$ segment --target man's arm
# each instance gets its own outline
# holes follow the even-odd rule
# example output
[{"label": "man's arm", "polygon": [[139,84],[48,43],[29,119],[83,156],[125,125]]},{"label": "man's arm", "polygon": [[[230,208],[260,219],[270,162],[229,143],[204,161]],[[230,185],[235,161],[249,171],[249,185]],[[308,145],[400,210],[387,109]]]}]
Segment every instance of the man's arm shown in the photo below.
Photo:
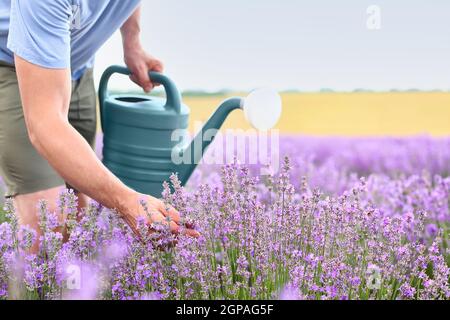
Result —
[{"label": "man's arm", "polygon": [[71,77],[69,69],[47,69],[30,63],[16,55],[15,62],[26,124],[31,142],[37,150],[64,179],[81,192],[109,208],[117,210],[136,233],[136,217],[142,216],[149,221],[139,203],[142,199],[147,201],[150,212],[154,213],[151,218],[151,222],[166,222],[165,216],[170,216],[173,220],[170,224],[172,230],[177,232],[179,217],[175,210],[167,212],[163,203],[159,200],[149,196],[144,197],[126,186],[104,166],[84,139],[70,124],[68,120],[68,113],[71,90]]},{"label": "man's arm", "polygon": [[145,92],[150,92],[156,84],[152,82],[148,75],[149,71],[163,72],[163,63],[149,54],[143,49],[140,38],[140,22],[141,10],[139,6],[135,11],[121,27],[121,31],[123,43],[124,57],[125,63],[130,70],[132,74],[130,77],[131,80],[143,88]]}]

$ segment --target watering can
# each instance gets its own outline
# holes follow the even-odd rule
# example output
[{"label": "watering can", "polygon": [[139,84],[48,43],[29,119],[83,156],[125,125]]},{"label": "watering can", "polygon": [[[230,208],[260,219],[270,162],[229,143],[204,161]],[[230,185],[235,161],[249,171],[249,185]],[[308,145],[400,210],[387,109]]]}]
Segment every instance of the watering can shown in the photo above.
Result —
[{"label": "watering can", "polygon": [[[256,122],[272,121],[278,115],[254,117],[258,114],[257,108],[258,100],[251,96],[247,98],[229,98],[222,103],[190,144],[173,138],[173,133],[177,130],[183,130],[187,132],[190,111],[189,107],[182,103],[181,96],[173,81],[163,74],[154,72],[149,73],[150,78],[154,83],[159,83],[164,87],[166,99],[147,95],[125,94],[109,94],[108,89],[108,83],[111,76],[116,73],[130,76],[130,70],[121,66],[111,66],[103,73],[99,87],[99,95],[101,122],[104,135],[103,152],[103,164],[125,184],[136,191],[156,197],[160,197],[163,190],[163,182],[168,181],[172,173],[177,173],[182,186],[187,182],[200,160],[203,154],[213,139],[204,140],[202,133],[210,129],[220,129],[228,115],[234,110],[243,108],[247,104],[246,116],[256,120]],[[175,154],[177,159],[183,158],[184,162],[173,161]],[[281,99],[279,108],[281,113]]]}]

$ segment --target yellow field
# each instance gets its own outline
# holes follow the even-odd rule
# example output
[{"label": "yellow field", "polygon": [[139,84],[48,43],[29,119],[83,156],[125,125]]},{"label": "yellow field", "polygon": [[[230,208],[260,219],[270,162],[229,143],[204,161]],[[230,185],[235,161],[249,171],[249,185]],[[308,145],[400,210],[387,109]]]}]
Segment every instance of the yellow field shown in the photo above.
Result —
[{"label": "yellow field", "polygon": [[[428,134],[436,136],[443,136],[450,135],[450,93],[294,93],[283,94],[283,112],[282,117],[277,127],[282,133],[291,134],[363,136],[372,135],[396,135],[403,136],[407,135]],[[213,111],[225,97],[188,97],[183,100],[192,109],[191,124],[192,130],[194,121],[206,121]],[[246,122],[242,112],[235,111],[226,122],[225,128],[250,128]]]}]

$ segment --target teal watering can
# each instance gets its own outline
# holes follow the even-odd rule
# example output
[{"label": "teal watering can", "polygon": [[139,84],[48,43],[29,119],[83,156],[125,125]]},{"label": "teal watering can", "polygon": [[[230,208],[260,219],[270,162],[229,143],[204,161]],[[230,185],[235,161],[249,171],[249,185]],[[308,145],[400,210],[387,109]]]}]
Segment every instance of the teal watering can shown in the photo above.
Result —
[{"label": "teal watering can", "polygon": [[[180,143],[179,139],[173,139],[173,134],[175,130],[187,131],[190,112],[189,107],[182,103],[181,96],[175,84],[165,75],[154,72],[148,73],[153,82],[162,84],[166,94],[166,99],[145,95],[119,94],[115,95],[109,94],[107,88],[110,77],[115,73],[130,75],[130,71],[126,67],[116,66],[111,66],[103,73],[99,87],[99,97],[102,127],[104,135],[103,154],[103,161],[107,168],[128,186],[139,192],[157,197],[161,196],[163,182],[168,180],[172,173],[177,173],[180,180],[183,185],[187,182],[200,160],[205,150],[213,139],[203,139],[203,133],[210,129],[219,129],[229,114],[236,109],[244,108],[244,101],[247,106],[245,111],[246,117],[250,118],[250,122],[256,122],[265,123],[278,117],[278,109],[269,111],[269,117],[258,108],[258,96],[269,102],[272,107],[279,102],[273,103],[273,96],[264,96],[264,92],[251,95],[247,98],[229,98],[222,103],[193,140],[188,143]],[[181,164],[173,160],[174,153],[179,158],[185,159]],[[281,99],[279,103],[281,113]]]},{"label": "teal watering can", "polygon": [[[128,186],[137,191],[157,197],[161,196],[163,182],[168,180],[172,173],[177,173],[182,184],[186,183],[193,172],[204,151],[212,141],[204,141],[201,131],[190,145],[183,149],[178,150],[181,141],[173,141],[172,135],[175,130],[187,130],[190,112],[190,108],[182,103],[181,96],[175,84],[165,75],[151,71],[149,75],[152,81],[163,85],[166,95],[166,99],[144,95],[109,95],[107,88],[110,77],[115,73],[130,75],[130,71],[126,67],[112,66],[105,71],[100,81],[99,94],[102,127],[104,132],[103,161],[107,168]],[[242,98],[232,98],[223,102],[217,110],[204,126],[203,131],[210,129],[219,129],[230,112],[241,107]],[[172,160],[173,152],[179,152],[179,159],[188,153],[188,161],[177,165]]]}]

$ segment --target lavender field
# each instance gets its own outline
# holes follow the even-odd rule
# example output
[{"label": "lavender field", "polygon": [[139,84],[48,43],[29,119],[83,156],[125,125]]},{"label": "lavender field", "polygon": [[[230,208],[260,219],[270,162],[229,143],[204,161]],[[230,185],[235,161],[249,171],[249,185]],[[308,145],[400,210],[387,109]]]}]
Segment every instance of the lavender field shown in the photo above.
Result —
[{"label": "lavender field", "polygon": [[[173,194],[167,183],[164,200],[178,209],[186,221],[193,223],[202,236],[198,239],[172,234],[162,226],[140,224],[141,241],[137,240],[116,214],[94,203],[86,211],[80,222],[76,218],[76,197],[70,192],[61,193],[59,208],[69,217],[65,225],[59,226],[55,214],[47,211],[45,203],[40,204],[41,227],[45,235],[37,240],[33,230],[18,226],[11,203],[5,203],[7,221],[0,225],[0,298],[51,299],[373,299],[450,299],[450,251],[449,246],[450,208],[450,138],[331,138],[285,137],[280,142],[281,170],[272,176],[260,176],[258,167],[235,163],[219,166],[201,165],[186,188],[181,188],[175,175],[171,180]],[[26,254],[34,241],[40,241],[41,249],[37,255]],[[61,233],[53,231],[60,226],[70,233],[69,241],[64,242]],[[150,226],[161,233],[149,233]]]}]

